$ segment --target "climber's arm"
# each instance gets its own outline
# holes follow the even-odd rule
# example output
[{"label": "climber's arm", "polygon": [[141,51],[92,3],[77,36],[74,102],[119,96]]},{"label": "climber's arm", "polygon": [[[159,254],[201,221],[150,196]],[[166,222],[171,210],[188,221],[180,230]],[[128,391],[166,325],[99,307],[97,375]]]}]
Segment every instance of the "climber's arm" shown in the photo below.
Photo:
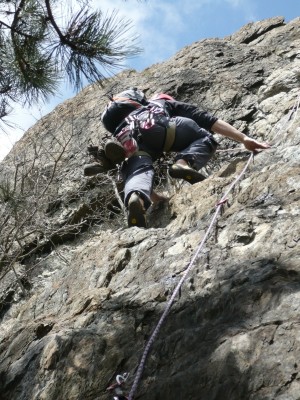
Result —
[{"label": "climber's arm", "polygon": [[272,147],[267,143],[261,143],[255,140],[250,138],[246,135],[238,130],[228,123],[222,120],[218,119],[212,126],[211,130],[216,133],[220,134],[229,138],[233,140],[237,141],[241,143],[245,146],[247,150],[255,152],[258,150],[262,149],[266,149]]}]

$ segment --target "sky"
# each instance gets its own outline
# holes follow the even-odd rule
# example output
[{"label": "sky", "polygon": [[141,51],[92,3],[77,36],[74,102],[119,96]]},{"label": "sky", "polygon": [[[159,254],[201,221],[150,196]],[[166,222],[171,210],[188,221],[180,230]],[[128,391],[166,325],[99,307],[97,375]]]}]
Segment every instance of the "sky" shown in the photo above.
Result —
[{"label": "sky", "polygon": [[[126,60],[124,67],[140,71],[154,64],[165,61],[184,47],[202,39],[211,38],[222,38],[235,32],[247,23],[277,16],[283,16],[287,22],[300,16],[300,0],[143,0],[89,0],[94,9],[101,9],[104,13],[118,10],[118,15],[132,21],[132,32],[139,35],[139,45],[143,48],[143,52],[137,57]],[[50,112],[59,104],[76,95],[69,87],[62,86],[61,90],[45,104],[36,105],[29,110],[16,104],[12,113],[8,119],[16,125],[12,128],[5,127],[5,132],[0,131],[0,162],[10,150],[15,142],[21,138],[25,131],[42,117]]]}]

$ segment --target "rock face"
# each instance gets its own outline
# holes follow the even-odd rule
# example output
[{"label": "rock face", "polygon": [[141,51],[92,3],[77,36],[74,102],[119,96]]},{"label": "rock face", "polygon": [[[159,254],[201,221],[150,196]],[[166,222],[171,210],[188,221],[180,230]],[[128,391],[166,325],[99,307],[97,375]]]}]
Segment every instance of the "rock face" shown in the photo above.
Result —
[{"label": "rock face", "polygon": [[[206,180],[193,186],[168,181],[163,167],[157,186],[171,196],[168,207],[149,211],[149,229],[127,228],[114,193],[118,185],[114,176],[84,178],[81,167],[88,161],[85,150],[89,142],[98,143],[106,136],[98,116],[108,100],[103,96],[112,86],[115,92],[130,86],[141,87],[149,95],[159,91],[168,92],[179,100],[192,102],[226,120],[253,137],[270,142],[273,148],[256,156],[228,199],[190,273],[184,283],[151,349],[134,397],[146,400],[218,400],[293,400],[300,399],[300,336],[299,332],[300,294],[299,230],[300,198],[300,110],[300,18],[287,23],[279,17],[247,25],[230,37],[203,40],[183,49],[168,61],[150,67],[142,72],[126,71],[105,82],[103,87],[90,86],[43,118],[24,135],[1,165],[1,176],[6,178],[6,193],[2,182],[1,208],[2,218],[22,203],[22,212],[17,212],[1,226],[2,246],[14,263],[10,265],[8,256],[3,262],[1,282],[0,378],[1,398],[7,400],[105,400],[114,397],[106,390],[117,374],[129,372],[125,394],[129,392],[146,343],[165,309],[174,289],[196,251],[212,219],[216,204],[245,165],[250,155],[237,144],[220,138],[220,150]],[[13,209],[10,197],[16,199],[16,192],[19,197]],[[18,286],[12,267],[19,278]],[[12,225],[17,219],[19,229]]]}]

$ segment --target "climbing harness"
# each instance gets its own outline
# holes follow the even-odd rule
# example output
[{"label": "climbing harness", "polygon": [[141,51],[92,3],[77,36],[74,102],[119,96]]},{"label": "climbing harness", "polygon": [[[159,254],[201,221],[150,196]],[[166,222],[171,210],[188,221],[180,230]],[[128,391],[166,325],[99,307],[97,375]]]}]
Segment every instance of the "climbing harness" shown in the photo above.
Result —
[{"label": "climbing harness", "polygon": [[134,121],[132,121],[129,125],[125,127],[116,135],[116,139],[121,143],[125,151],[125,158],[127,158],[131,157],[134,153],[138,151],[138,145],[136,139],[135,139],[133,134],[136,130],[136,129]]},{"label": "climbing harness", "polygon": [[125,150],[127,159],[139,150],[139,145],[143,140],[143,134],[146,132],[151,132],[157,126],[163,127],[165,130],[165,141],[163,147],[163,151],[166,152],[170,151],[175,141],[175,137],[176,123],[170,119],[169,115],[165,108],[160,104],[153,101],[149,105],[141,107],[135,111],[131,112],[117,128],[115,134],[116,139],[121,143]]}]

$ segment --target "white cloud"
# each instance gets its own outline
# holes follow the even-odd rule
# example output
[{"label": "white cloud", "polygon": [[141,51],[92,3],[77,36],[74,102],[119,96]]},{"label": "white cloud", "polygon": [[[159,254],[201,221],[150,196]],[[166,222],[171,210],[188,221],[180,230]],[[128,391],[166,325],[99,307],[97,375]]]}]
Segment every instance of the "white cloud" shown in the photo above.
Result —
[{"label": "white cloud", "polygon": [[[110,12],[117,8],[119,16],[128,19],[132,21],[133,32],[139,35],[140,39],[140,43],[144,51],[142,55],[142,68],[161,61],[167,58],[178,50],[178,36],[184,34],[186,27],[186,15],[185,7],[178,7],[175,1],[150,1],[152,0],[138,2],[137,0],[130,0],[126,1],[118,0],[112,2],[108,0],[93,0],[92,2],[94,7],[100,9],[104,12]],[[192,3],[198,4],[199,1],[192,1]]]},{"label": "white cloud", "polygon": [[18,133],[14,132],[10,132],[10,128],[7,133],[3,132],[0,133],[0,161],[4,159],[4,158],[9,152],[12,148],[16,141],[20,139],[22,137],[23,133],[22,131]]},{"label": "white cloud", "polygon": [[9,125],[1,123],[0,128],[0,162],[7,155],[12,148],[15,142],[19,140],[27,130],[43,117],[45,115],[51,112],[56,106],[75,94],[65,86],[63,86],[61,90],[61,94],[59,93],[54,97],[50,98],[48,102],[44,104],[38,104],[31,107],[24,107],[18,104],[12,104],[12,111],[6,119]]},{"label": "white cloud", "polygon": [[47,105],[42,108],[37,107],[33,107],[30,109],[21,106],[21,105],[16,104],[13,106],[13,110],[6,119],[8,124],[1,123],[0,130],[0,161],[7,155],[12,148],[16,141],[20,139],[26,131],[28,129],[44,115],[47,111]]}]

